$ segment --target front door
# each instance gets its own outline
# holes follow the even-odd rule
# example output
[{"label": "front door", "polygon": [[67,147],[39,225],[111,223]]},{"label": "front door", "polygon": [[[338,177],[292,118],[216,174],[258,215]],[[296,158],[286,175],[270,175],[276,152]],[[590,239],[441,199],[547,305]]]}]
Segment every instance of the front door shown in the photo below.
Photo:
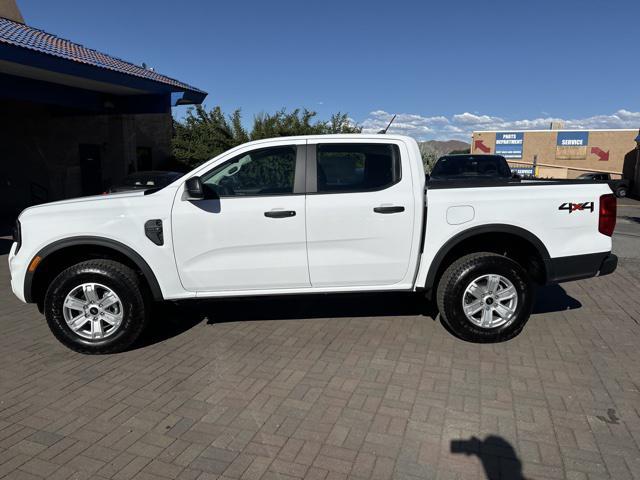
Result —
[{"label": "front door", "polygon": [[421,232],[414,232],[415,201],[410,168],[405,156],[401,157],[402,144],[386,143],[323,143],[318,140],[316,146],[309,140],[308,163],[307,230],[310,279],[313,287],[390,286],[402,282],[407,277],[414,235]]},{"label": "front door", "polygon": [[271,142],[268,147],[249,149],[217,164],[201,176],[206,195],[204,200],[194,201],[187,200],[183,192],[179,191],[175,199],[172,214],[172,228],[176,262],[182,284],[186,290],[213,294],[226,291],[269,290],[310,287],[306,247],[304,178],[305,170],[305,141]]}]

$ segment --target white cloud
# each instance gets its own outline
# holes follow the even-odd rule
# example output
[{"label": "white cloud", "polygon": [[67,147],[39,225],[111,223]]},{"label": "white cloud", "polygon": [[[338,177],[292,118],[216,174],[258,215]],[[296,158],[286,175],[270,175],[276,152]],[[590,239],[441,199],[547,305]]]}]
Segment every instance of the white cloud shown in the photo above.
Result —
[{"label": "white cloud", "polygon": [[[415,114],[404,114],[402,113],[397,115],[389,131],[394,133],[412,136],[418,138],[422,138],[426,136],[433,135],[443,126],[449,124],[449,120],[445,116],[425,117]],[[382,110],[378,110],[370,113],[368,117],[363,121],[361,125],[366,133],[374,133],[382,129],[386,128],[393,116],[394,115]]]},{"label": "white cloud", "polygon": [[[516,130],[549,129],[551,122],[562,122],[565,129],[598,129],[621,128],[640,128],[640,113],[621,109],[609,115],[599,115],[583,118],[565,119],[548,116],[529,119],[508,120],[500,117],[483,114],[466,112],[454,115],[449,118],[442,116],[427,117],[416,114],[401,113],[397,115],[396,119],[389,130],[390,133],[409,135],[419,140],[434,139],[444,140],[449,139],[458,139],[469,141],[473,130]],[[361,124],[365,133],[373,133],[385,128],[393,115],[383,110],[372,111]]]},{"label": "white cloud", "polygon": [[464,125],[474,125],[491,124],[504,121],[498,117],[493,117],[486,115],[478,115],[467,112],[462,114],[458,114],[453,116],[453,120],[457,123]]}]

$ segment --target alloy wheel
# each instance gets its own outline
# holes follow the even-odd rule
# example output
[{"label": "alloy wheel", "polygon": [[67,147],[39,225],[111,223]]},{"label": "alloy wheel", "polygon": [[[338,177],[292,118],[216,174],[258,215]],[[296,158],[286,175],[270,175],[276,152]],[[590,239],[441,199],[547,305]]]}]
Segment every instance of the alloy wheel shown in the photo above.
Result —
[{"label": "alloy wheel", "polygon": [[63,305],[63,316],[70,329],[76,334],[83,338],[90,340],[101,340],[114,334],[122,324],[123,318],[123,306],[121,300],[115,292],[102,284],[94,283],[84,283],[72,289],[65,298]]},{"label": "alloy wheel", "polygon": [[511,281],[505,277],[497,274],[487,274],[479,277],[472,281],[465,290],[462,299],[463,310],[468,320],[478,327],[489,329],[502,326],[509,322],[514,317],[518,302],[518,297],[516,289]]}]

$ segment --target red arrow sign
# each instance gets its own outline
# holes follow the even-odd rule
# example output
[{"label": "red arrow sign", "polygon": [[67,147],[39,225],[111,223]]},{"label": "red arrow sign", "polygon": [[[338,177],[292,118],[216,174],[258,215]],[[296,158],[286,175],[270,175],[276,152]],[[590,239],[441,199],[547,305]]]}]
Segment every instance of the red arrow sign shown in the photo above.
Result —
[{"label": "red arrow sign", "polygon": [[490,152],[490,148],[486,146],[483,142],[483,140],[475,140],[474,147],[476,150],[480,150],[485,153],[489,153]]},{"label": "red arrow sign", "polygon": [[596,155],[599,157],[599,161],[608,161],[609,159],[609,151],[605,151],[598,147],[592,147],[591,149],[591,153]]}]

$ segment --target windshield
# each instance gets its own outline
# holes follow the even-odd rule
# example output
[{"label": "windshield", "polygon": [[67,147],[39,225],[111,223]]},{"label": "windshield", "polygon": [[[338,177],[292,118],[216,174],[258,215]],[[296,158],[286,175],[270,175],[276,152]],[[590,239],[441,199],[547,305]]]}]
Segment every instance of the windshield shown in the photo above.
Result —
[{"label": "windshield", "polygon": [[503,156],[496,155],[453,155],[442,157],[437,161],[430,176],[436,178],[465,178],[469,177],[492,178],[511,178],[511,173],[507,163]]}]

